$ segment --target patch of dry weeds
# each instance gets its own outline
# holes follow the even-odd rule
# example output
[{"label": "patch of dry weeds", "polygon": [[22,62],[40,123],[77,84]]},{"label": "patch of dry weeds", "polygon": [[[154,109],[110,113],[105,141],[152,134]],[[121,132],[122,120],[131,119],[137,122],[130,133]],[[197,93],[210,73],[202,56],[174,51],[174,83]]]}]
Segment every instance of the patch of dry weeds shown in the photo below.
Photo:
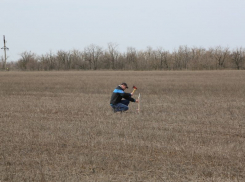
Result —
[{"label": "patch of dry weeds", "polygon": [[[212,71],[154,72],[150,71],[140,72],[89,71],[87,72],[0,72],[0,91],[0,181],[223,181],[245,181],[245,93],[245,71]],[[131,103],[129,112],[121,114],[114,114],[109,105],[109,99],[114,88],[123,81],[127,82],[129,86],[136,85],[139,89],[135,92],[142,93],[141,114],[136,114],[137,104]]]}]

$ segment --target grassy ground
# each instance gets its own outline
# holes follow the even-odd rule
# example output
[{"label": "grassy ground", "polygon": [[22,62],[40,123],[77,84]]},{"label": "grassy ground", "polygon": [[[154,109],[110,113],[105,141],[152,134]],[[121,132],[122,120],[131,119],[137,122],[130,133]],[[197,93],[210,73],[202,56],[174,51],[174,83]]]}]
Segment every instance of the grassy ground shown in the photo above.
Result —
[{"label": "grassy ground", "polygon": [[[245,71],[191,71],[157,72],[87,71],[85,72],[0,72],[0,181],[132,181],[221,181],[245,181]],[[121,114],[114,114],[109,105],[110,96],[115,87],[122,82],[127,82],[130,87],[128,93],[132,91],[131,87],[135,85],[139,88],[135,94],[141,93],[141,114],[136,113],[137,103],[131,103],[129,112]]]}]

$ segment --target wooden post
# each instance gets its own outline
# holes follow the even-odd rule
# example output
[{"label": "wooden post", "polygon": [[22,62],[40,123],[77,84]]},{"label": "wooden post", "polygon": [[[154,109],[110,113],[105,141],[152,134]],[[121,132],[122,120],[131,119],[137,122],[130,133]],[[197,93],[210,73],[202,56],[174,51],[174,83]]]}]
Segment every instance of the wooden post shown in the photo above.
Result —
[{"label": "wooden post", "polygon": [[139,92],[138,99],[138,113],[140,113],[140,94]]}]

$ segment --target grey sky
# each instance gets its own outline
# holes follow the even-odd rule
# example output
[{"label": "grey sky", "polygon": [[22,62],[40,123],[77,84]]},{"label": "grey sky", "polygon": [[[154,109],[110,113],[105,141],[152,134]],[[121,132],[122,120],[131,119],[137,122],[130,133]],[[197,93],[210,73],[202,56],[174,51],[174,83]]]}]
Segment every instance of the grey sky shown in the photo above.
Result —
[{"label": "grey sky", "polygon": [[[26,51],[30,51],[39,55],[48,53],[50,51],[55,52],[58,50],[70,50],[75,49],[82,50],[91,44],[98,45],[106,49],[109,42],[118,43],[118,50],[122,52],[126,51],[127,47],[133,47],[137,50],[144,50],[150,45],[153,49],[160,47],[170,51],[182,45],[186,45],[189,47],[202,47],[206,48],[219,46],[228,47],[232,49],[239,47],[245,47],[245,0],[42,0],[38,1],[32,0],[0,0],[0,10],[1,14],[0,23],[0,47],[3,47],[2,35],[6,35],[7,45],[10,49],[7,53],[9,57],[8,61],[14,61],[20,58],[20,53]],[[3,50],[1,50],[0,57],[3,56]]]}]

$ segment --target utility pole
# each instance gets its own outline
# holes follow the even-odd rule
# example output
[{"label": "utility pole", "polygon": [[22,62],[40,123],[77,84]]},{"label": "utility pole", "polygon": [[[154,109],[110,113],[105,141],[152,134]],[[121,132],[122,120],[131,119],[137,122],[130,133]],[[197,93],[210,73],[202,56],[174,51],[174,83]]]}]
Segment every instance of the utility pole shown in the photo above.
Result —
[{"label": "utility pole", "polygon": [[3,68],[5,71],[6,67],[6,60],[7,62],[6,50],[8,50],[10,49],[6,47],[5,35],[3,35],[4,47],[0,49],[4,49],[4,59]]}]

